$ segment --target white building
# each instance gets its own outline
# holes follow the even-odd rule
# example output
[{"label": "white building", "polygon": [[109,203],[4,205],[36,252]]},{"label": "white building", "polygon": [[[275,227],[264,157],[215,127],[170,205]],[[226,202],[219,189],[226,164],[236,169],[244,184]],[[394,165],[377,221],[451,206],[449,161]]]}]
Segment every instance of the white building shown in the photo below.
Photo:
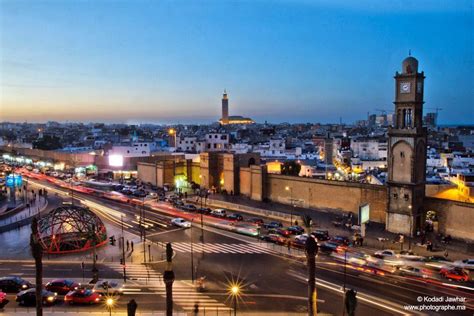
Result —
[{"label": "white building", "polygon": [[360,158],[362,160],[387,160],[387,140],[384,138],[358,138],[351,141],[351,148],[354,157]]},{"label": "white building", "polygon": [[151,155],[152,147],[152,143],[145,142],[141,142],[139,143],[134,143],[130,145],[115,145],[108,151],[108,155],[115,155],[125,157],[146,157]]},{"label": "white building", "polygon": [[209,152],[216,151],[224,151],[228,149],[229,147],[229,135],[224,133],[210,133],[205,135],[205,150],[203,150]]},{"label": "white building", "polygon": [[196,152],[196,149],[197,137],[193,136],[186,136],[182,137],[181,136],[177,137],[177,151],[182,152]]}]

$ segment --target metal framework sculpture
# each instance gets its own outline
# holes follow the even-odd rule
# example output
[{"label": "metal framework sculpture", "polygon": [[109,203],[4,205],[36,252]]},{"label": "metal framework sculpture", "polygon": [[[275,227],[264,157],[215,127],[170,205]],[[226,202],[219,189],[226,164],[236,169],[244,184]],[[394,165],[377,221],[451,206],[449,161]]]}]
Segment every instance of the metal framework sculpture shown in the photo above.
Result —
[{"label": "metal framework sculpture", "polygon": [[45,252],[52,254],[59,254],[85,251],[105,244],[107,240],[107,236],[106,229],[101,219],[88,209],[83,207],[68,205],[64,205],[53,210],[43,217],[38,222],[38,233],[40,242]]}]

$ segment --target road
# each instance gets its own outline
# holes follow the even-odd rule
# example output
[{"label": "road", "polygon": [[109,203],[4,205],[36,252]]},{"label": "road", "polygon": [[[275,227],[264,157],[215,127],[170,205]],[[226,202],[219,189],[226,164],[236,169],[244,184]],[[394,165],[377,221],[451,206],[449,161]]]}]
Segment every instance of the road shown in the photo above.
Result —
[{"label": "road", "polygon": [[[174,269],[177,279],[175,289],[175,302],[177,310],[192,310],[196,301],[209,311],[218,307],[222,310],[232,308],[232,303],[227,293],[229,282],[236,281],[242,283],[242,294],[238,306],[239,311],[262,311],[270,313],[279,311],[294,312],[303,312],[306,308],[306,275],[304,262],[289,258],[253,238],[205,226],[202,232],[199,223],[191,229],[177,229],[168,225],[171,217],[163,214],[180,212],[165,204],[159,204],[152,210],[145,211],[145,218],[154,226],[147,229],[148,239],[154,242],[172,242],[176,253],[174,260]],[[334,314],[342,314],[342,286],[346,278],[346,287],[358,290],[359,305],[358,312],[362,315],[383,315],[416,314],[403,310],[405,305],[421,306],[418,297],[423,298],[421,304],[437,306],[448,306],[426,302],[432,297],[464,297],[469,300],[467,304],[450,304],[454,306],[472,304],[472,293],[408,278],[402,278],[394,275],[376,276],[363,271],[350,269],[344,275],[344,266],[325,256],[319,254],[317,267],[319,310]],[[147,271],[145,266],[137,264],[129,267],[129,277],[136,276],[139,280],[127,283],[128,290],[116,307],[121,309],[131,296],[138,301],[141,309],[163,310],[163,285],[160,278],[165,266],[161,263],[154,263],[149,266],[153,272]],[[78,198],[83,200],[107,222],[120,227],[121,223],[119,218],[124,220],[125,230],[130,234],[140,235],[136,216],[140,211],[135,207],[82,194],[75,194]],[[47,262],[52,265],[45,268],[45,279],[60,276],[79,277],[82,273],[78,264],[72,265]],[[193,254],[192,259],[195,269],[194,277],[205,276],[207,291],[201,294],[194,291],[192,287],[191,260],[191,240],[193,240]],[[122,277],[120,264],[112,263],[103,263],[101,269],[101,277],[118,279]],[[2,262],[1,269],[11,268],[7,274],[22,273],[26,276],[33,275],[31,268]],[[472,312],[458,310],[447,312],[424,312],[428,314],[453,315],[473,314]],[[144,278],[149,272],[154,279]],[[59,305],[54,308],[71,308]],[[62,271],[57,269],[73,269],[70,271]],[[200,241],[203,232],[204,244]],[[42,184],[52,187],[49,183]]]}]

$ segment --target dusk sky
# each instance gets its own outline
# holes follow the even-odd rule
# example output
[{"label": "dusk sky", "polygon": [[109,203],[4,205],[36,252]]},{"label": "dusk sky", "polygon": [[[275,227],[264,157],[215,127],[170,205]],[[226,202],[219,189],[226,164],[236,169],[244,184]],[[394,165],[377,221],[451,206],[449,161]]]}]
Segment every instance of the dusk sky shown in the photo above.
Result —
[{"label": "dusk sky", "polygon": [[19,121],[38,122],[51,120],[66,121],[148,123],[210,123],[219,119],[222,91],[227,88],[230,100],[230,114],[249,116],[259,122],[338,122],[341,116],[344,123],[367,118],[367,112],[377,113],[375,109],[392,110],[395,89],[393,77],[410,49],[425,73],[425,112],[440,106],[440,124],[474,123],[474,102],[473,5],[471,0],[421,1],[348,1],[342,0],[250,1],[60,1],[30,1],[0,0],[0,121]]}]

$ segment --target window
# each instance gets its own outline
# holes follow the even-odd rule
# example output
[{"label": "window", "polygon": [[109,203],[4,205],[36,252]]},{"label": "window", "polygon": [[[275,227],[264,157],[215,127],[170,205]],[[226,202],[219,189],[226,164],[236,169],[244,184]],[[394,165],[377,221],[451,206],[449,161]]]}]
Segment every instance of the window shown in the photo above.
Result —
[{"label": "window", "polygon": [[403,158],[405,158],[405,154],[402,150],[400,153],[400,157]]},{"label": "window", "polygon": [[217,148],[217,144],[215,142],[214,144],[214,148]]},{"label": "window", "polygon": [[406,202],[407,201],[409,200],[409,195],[408,194],[404,194],[404,198]]},{"label": "window", "polygon": [[129,149],[128,151],[127,149],[127,153],[130,153]]},{"label": "window", "polygon": [[217,133],[214,138],[217,139],[218,137]]},{"label": "window", "polygon": [[208,138],[211,139],[212,137],[212,135],[208,135]]},{"label": "window", "polygon": [[393,196],[395,199],[398,199],[398,193],[394,193]]},{"label": "window", "polygon": [[211,147],[211,144],[207,144],[208,149],[212,148]]}]

